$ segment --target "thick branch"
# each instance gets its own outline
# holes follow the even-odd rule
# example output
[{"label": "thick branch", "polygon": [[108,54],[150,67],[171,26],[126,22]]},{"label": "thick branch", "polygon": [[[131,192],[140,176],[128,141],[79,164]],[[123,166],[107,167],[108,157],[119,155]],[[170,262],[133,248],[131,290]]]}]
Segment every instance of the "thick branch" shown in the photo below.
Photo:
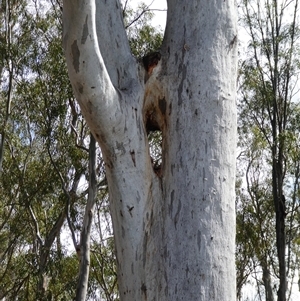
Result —
[{"label": "thick branch", "polygon": [[117,130],[123,125],[120,104],[122,96],[114,87],[109,76],[98,46],[98,40],[96,32],[95,12],[96,8],[94,1],[90,0],[85,1],[83,0],[78,1],[64,0],[63,19],[64,24],[63,43],[66,55],[69,75],[76,97],[81,107],[82,112],[95,136],[104,143],[104,137],[110,136],[112,129]]},{"label": "thick branch", "polygon": [[122,10],[121,5],[119,0],[109,0],[111,1],[96,0],[96,26],[100,51],[102,55],[112,82],[115,87],[119,87],[121,89],[127,88],[132,85],[132,81],[137,79],[137,64],[131,53],[123,21]]},{"label": "thick branch", "polygon": [[41,246],[42,244],[43,246],[43,241],[40,235],[39,227],[37,219],[35,215],[31,206],[29,204],[28,208],[32,219],[34,224],[36,235],[37,238]]}]

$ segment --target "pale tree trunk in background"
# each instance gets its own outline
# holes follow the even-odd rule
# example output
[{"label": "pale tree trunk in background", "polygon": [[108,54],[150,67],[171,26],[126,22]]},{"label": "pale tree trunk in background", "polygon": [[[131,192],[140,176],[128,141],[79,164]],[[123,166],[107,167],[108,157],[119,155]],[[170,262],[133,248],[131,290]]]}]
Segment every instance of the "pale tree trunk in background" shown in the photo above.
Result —
[{"label": "pale tree trunk in background", "polygon": [[[12,21],[13,9],[13,5],[7,0],[5,7],[5,13],[4,10],[4,5],[2,8],[2,1],[0,1],[0,8],[3,12],[3,19],[5,31],[3,34],[4,38],[5,36],[4,43],[6,51],[5,52],[6,60],[8,60],[8,64],[9,68],[8,73],[8,89],[5,95],[6,99],[5,100],[5,115],[3,116],[3,120],[0,120],[1,124],[0,123],[1,128],[0,137],[0,176],[2,173],[2,169],[3,161],[7,127],[11,112],[11,108],[13,97],[14,75],[15,70],[14,69],[14,63],[12,59],[12,55],[11,53],[12,49],[11,45],[12,41],[12,37],[15,23]],[[0,86],[2,86],[3,78],[3,67],[4,66],[0,65]]]},{"label": "pale tree trunk in background", "polygon": [[[71,83],[83,113],[95,137],[100,144],[106,165],[118,265],[118,281],[121,300],[173,300],[235,300],[235,263],[234,259],[235,225],[235,200],[234,196],[236,131],[235,87],[236,77],[236,25],[234,1],[179,1],[169,0],[166,32],[159,62],[148,80],[144,85],[145,72],[141,65],[131,56],[122,21],[120,3],[115,0],[106,1],[102,0],[97,1],[97,12],[93,1],[78,1],[64,0],[64,44]],[[149,150],[146,129],[146,123],[148,128],[155,127],[163,132],[163,160],[161,173],[157,175],[153,170]]]},{"label": "pale tree trunk in background", "polygon": [[268,301],[274,301],[274,297],[272,285],[271,275],[269,267],[266,263],[262,263],[262,267],[263,275],[262,277],[263,283],[265,290],[265,300]]},{"label": "pale tree trunk in background", "polygon": [[93,219],[94,211],[94,206],[96,201],[97,195],[97,189],[96,166],[96,143],[94,138],[92,134],[90,135],[89,154],[89,181],[88,196],[83,223],[83,228],[81,234],[80,244],[78,247],[80,263],[79,276],[76,293],[76,300],[81,301],[86,299],[88,284],[90,265],[90,245],[91,227]]}]

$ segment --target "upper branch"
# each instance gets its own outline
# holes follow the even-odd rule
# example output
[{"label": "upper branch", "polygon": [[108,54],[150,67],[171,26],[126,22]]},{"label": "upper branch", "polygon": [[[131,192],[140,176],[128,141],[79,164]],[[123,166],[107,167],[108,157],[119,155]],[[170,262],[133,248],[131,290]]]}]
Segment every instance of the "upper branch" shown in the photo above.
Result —
[{"label": "upper branch", "polygon": [[96,8],[95,1],[91,0],[64,0],[63,17],[63,42],[67,63],[69,75],[76,97],[80,105],[82,111],[92,131],[99,137],[105,137],[109,136],[107,132],[116,125],[120,124],[122,116],[120,107],[121,95],[114,86],[107,70],[98,45],[98,39],[96,29]]},{"label": "upper branch", "polygon": [[112,82],[115,87],[119,87],[121,89],[128,89],[128,87],[132,85],[133,80],[138,79],[137,70],[137,65],[136,61],[132,55],[129,44],[124,25],[122,8],[119,0],[111,0],[107,1],[103,0],[96,0],[96,27],[100,51],[101,51],[102,55]]}]

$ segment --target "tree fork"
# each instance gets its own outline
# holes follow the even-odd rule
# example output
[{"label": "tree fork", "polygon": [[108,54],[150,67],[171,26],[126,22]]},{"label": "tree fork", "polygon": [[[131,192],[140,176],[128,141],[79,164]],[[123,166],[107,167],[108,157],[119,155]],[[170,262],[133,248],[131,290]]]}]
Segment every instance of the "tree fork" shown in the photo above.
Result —
[{"label": "tree fork", "polygon": [[[235,173],[236,114],[235,104],[236,82],[236,18],[234,1],[207,1],[200,4],[198,0],[191,0],[186,3],[169,0],[166,32],[161,52],[147,68],[147,74],[131,55],[125,33],[119,1],[90,1],[78,1],[64,0],[64,45],[70,79],[77,99],[94,136],[100,144],[106,165],[116,249],[120,297],[121,301],[144,300],[210,300],[219,301],[235,299],[235,200],[234,195]],[[162,131],[163,139],[163,162],[160,177],[156,174],[152,167],[148,144],[147,131],[151,126]]]}]

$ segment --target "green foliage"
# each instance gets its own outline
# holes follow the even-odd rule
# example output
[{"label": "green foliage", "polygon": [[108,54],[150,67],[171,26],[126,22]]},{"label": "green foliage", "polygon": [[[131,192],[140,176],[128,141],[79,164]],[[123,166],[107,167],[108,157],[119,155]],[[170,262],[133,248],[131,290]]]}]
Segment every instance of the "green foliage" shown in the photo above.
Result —
[{"label": "green foliage", "polygon": [[132,53],[137,57],[142,57],[149,53],[159,50],[161,46],[163,37],[161,28],[155,28],[149,24],[153,17],[153,13],[149,9],[147,5],[143,3],[140,3],[139,8],[135,11],[127,6],[124,12],[124,21]]},{"label": "green foliage", "polygon": [[[73,97],[67,75],[64,58],[61,47],[61,27],[51,10],[45,14],[37,1],[36,11],[25,1],[9,2],[10,8],[2,11],[6,13],[4,20],[12,20],[2,25],[1,36],[5,41],[3,60],[2,83],[0,116],[8,122],[1,124],[0,132],[5,134],[3,169],[0,181],[1,206],[0,211],[1,239],[3,243],[1,250],[0,281],[1,285],[0,294],[10,300],[33,300],[42,299],[40,281],[50,282],[44,296],[51,293],[55,300],[68,300],[72,299],[77,271],[77,262],[67,266],[70,256],[60,251],[53,243],[58,239],[66,209],[66,197],[61,185],[74,185],[80,175],[86,173],[87,159],[87,152],[75,145],[74,135],[70,128],[70,121],[73,117],[68,106],[68,100],[72,101]],[[88,133],[86,129],[81,133]],[[6,101],[10,96],[10,102]]]}]

